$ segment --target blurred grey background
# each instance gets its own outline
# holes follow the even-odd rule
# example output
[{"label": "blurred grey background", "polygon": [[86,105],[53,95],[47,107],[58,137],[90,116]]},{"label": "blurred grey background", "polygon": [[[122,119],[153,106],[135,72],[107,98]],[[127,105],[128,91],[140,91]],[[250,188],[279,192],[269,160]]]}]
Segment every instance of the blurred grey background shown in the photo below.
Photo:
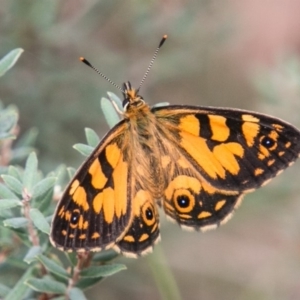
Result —
[{"label": "blurred grey background", "polygon": [[[161,50],[150,74],[140,92],[149,104],[167,101],[173,104],[205,105],[244,108],[275,115],[300,127],[300,2],[296,0],[285,1],[231,0],[218,1],[180,0],[149,1],[41,0],[2,0],[0,8],[0,58],[18,46],[25,50],[16,66],[0,80],[0,98],[6,104],[16,104],[20,112],[20,136],[30,128],[36,127],[39,132],[36,147],[42,170],[46,172],[63,163],[69,166],[78,167],[84,158],[71,147],[74,143],[85,142],[84,127],[92,127],[102,137],[108,130],[98,102],[109,90],[120,95],[119,91],[79,61],[78,56],[84,56],[106,75],[119,85],[128,80],[134,85],[138,85],[162,36],[167,33],[169,38]],[[300,161],[266,187],[246,196],[244,202],[231,221],[217,230],[205,233],[182,232],[177,225],[167,223],[162,215],[162,240],[153,255],[136,260],[117,258],[129,268],[109,278],[86,293],[90,299],[127,299],[136,300],[161,299],[161,289],[156,271],[165,264],[170,270],[182,299],[197,300],[242,299],[270,300],[283,299],[300,299]]]}]

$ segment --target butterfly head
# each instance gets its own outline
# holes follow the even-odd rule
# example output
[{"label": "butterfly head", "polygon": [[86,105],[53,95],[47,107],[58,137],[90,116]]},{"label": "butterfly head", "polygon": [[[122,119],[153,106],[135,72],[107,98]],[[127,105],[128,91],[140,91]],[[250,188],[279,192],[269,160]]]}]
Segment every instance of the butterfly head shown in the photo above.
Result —
[{"label": "butterfly head", "polygon": [[129,82],[125,82],[123,85],[123,93],[124,97],[123,104],[124,111],[129,111],[127,110],[133,109],[135,110],[140,108],[144,106],[145,105],[145,101],[144,100],[138,93],[139,90],[131,87],[131,83]]}]

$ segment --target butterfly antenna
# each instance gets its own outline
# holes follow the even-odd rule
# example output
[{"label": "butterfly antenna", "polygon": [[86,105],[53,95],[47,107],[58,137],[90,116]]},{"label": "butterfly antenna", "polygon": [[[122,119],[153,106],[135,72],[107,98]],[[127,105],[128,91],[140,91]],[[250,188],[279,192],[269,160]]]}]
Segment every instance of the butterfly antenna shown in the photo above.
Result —
[{"label": "butterfly antenna", "polygon": [[101,72],[95,67],[87,60],[83,57],[80,57],[80,61],[81,61],[91,68],[95,71],[107,81],[115,87],[120,90],[124,93],[124,90],[115,83]]},{"label": "butterfly antenna", "polygon": [[159,45],[155,51],[153,56],[147,69],[145,73],[137,90],[138,91],[139,91],[146,78],[147,77],[150,70],[155,60],[160,49],[166,40],[167,39],[167,35],[164,35],[161,40],[159,44]]}]

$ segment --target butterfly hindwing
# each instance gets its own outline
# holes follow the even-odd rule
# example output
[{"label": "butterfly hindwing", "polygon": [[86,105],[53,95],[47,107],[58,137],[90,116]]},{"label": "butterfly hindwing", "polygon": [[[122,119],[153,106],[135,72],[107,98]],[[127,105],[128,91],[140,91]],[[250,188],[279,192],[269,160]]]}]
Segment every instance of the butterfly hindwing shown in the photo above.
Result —
[{"label": "butterfly hindwing", "polygon": [[157,207],[151,194],[147,191],[140,189],[134,192],[134,196],[135,195],[132,199],[133,219],[130,227],[127,231],[123,238],[118,242],[114,248],[116,251],[120,252],[124,255],[134,257],[142,255],[152,251],[152,246],[160,239],[159,230],[159,216],[158,212]]},{"label": "butterfly hindwing", "polygon": [[203,230],[212,229],[226,222],[231,216],[236,207],[240,204],[243,194],[236,191],[225,191],[219,190],[210,185],[201,175],[190,160],[178,148],[174,148],[170,140],[166,141],[160,146],[161,150],[161,162],[165,183],[162,205],[166,214],[170,220],[175,220],[183,228],[192,230]]},{"label": "butterfly hindwing", "polygon": [[130,226],[132,215],[132,205],[130,191],[128,183],[130,177],[130,167],[124,156],[124,143],[126,123],[121,122],[108,133],[91,155],[83,164],[76,174],[71,182],[66,189],[62,198],[58,205],[53,219],[51,236],[51,240],[55,246],[62,249],[71,251],[90,250],[96,251],[110,246],[120,239],[126,230]]},{"label": "butterfly hindwing", "polygon": [[179,223],[182,228],[190,230],[199,230],[204,231],[209,229],[213,229],[227,222],[241,202],[243,195],[238,193],[229,194],[225,194],[209,186],[195,177],[188,175],[178,175],[171,180],[166,190],[163,204],[164,210],[168,217]]}]

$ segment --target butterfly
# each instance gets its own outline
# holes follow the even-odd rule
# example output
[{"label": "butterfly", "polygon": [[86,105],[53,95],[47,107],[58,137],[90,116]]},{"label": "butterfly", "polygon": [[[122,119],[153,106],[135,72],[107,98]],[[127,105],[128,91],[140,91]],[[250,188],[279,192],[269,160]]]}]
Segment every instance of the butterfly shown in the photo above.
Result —
[{"label": "butterfly", "polygon": [[[64,251],[99,251],[112,248],[128,257],[136,257],[151,252],[154,245],[160,240],[158,207],[161,206],[168,218],[176,222],[184,229],[205,231],[226,223],[241,202],[244,195],[257,189],[267,183],[295,161],[300,156],[300,131],[288,123],[277,118],[251,111],[226,108],[177,105],[150,107],[139,94],[139,89],[133,89],[129,81],[123,84],[123,120],[110,130],[79,169],[67,187],[57,206],[52,223],[50,238],[53,245]],[[91,66],[89,62],[82,58],[86,64]],[[164,43],[165,35],[159,47]]]}]

